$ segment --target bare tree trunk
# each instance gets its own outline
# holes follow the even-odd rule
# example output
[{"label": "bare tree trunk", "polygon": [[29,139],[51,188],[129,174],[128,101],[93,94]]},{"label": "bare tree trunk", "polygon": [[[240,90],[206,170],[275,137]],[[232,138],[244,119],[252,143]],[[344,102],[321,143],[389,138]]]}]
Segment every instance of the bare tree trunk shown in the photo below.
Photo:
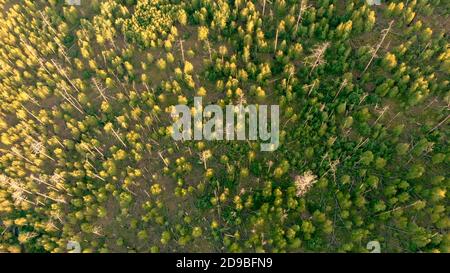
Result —
[{"label": "bare tree trunk", "polygon": [[278,37],[279,31],[277,26],[275,41],[274,50],[275,55],[277,51]]},{"label": "bare tree trunk", "polygon": [[40,183],[46,185],[51,188],[51,189],[59,192],[59,189],[55,188],[54,186],[48,183],[41,179],[37,178],[32,175],[31,174],[31,179],[32,179],[39,182]]},{"label": "bare tree trunk", "polygon": [[384,29],[381,31],[382,35],[380,42],[378,43],[376,48],[372,54],[370,61],[369,61],[364,70],[362,73],[363,74],[365,73],[373,61],[377,54],[385,39],[389,33],[391,29],[394,22],[394,20],[393,20],[389,23],[389,27],[386,29]]},{"label": "bare tree trunk", "polygon": [[309,96],[315,87],[315,86],[317,82],[318,81],[314,80],[311,86],[307,95],[309,98]]},{"label": "bare tree trunk", "polygon": [[20,152],[18,152],[17,148],[13,147],[12,149],[11,147],[11,151],[21,158],[25,160],[29,163],[33,165],[37,165],[36,164],[27,158],[23,156]]},{"label": "bare tree trunk", "polygon": [[340,87],[333,100],[334,103],[335,100],[343,89],[347,84],[347,79],[343,79],[345,80],[342,82]]},{"label": "bare tree trunk", "polygon": [[67,79],[74,89],[78,92],[80,92],[73,82],[69,78],[65,72],[64,69],[62,69],[52,58],[51,61],[55,66],[59,73]]},{"label": "bare tree trunk", "polygon": [[111,127],[111,129],[113,133],[116,137],[121,143],[126,149],[127,147],[127,146],[118,134],[114,129],[114,128]]},{"label": "bare tree trunk", "polygon": [[51,197],[47,195],[36,191],[37,192],[33,192],[26,189],[20,186],[19,183],[10,178],[6,177],[2,177],[2,181],[5,182],[10,185],[12,189],[18,190],[21,192],[23,192],[33,195],[35,194],[51,200],[55,202],[62,203],[66,203],[66,201],[62,199],[56,199]]},{"label": "bare tree trunk", "polygon": [[102,88],[101,90],[95,78],[92,79],[92,80],[97,89],[102,97],[105,101],[109,102],[106,96],[104,95],[103,90]]},{"label": "bare tree trunk", "polygon": [[183,40],[180,39],[180,48],[182,56],[183,62],[184,63],[185,62],[185,58],[183,44]]},{"label": "bare tree trunk", "polygon": [[121,86],[123,90],[123,94],[127,96],[127,98],[130,98],[129,93],[128,95],[127,90],[124,85],[120,80],[116,74],[115,72],[111,73],[113,74],[117,81]]},{"label": "bare tree trunk", "polygon": [[41,58],[39,57],[35,51],[36,51],[29,43],[23,40],[22,37],[19,37],[19,38],[31,54],[32,56],[36,58],[40,65],[47,73],[47,74],[52,75],[48,69],[47,69],[43,63]]},{"label": "bare tree trunk", "polygon": [[385,106],[387,107],[384,107],[381,113],[374,123],[374,125],[377,124],[377,123],[382,117],[389,108],[389,106]]},{"label": "bare tree trunk", "polygon": [[33,117],[40,123],[43,124],[43,122],[36,116],[30,111],[22,104],[20,104],[25,111]]},{"label": "bare tree trunk", "polygon": [[302,21],[302,16],[304,9],[306,9],[307,8],[304,0],[301,0],[299,11],[299,12],[296,23],[295,29],[295,33],[297,33],[299,26],[301,19]]},{"label": "bare tree trunk", "polygon": [[429,131],[429,133],[435,130],[445,123],[450,117],[450,115],[448,115],[448,116],[433,128]]},{"label": "bare tree trunk", "polygon": [[163,162],[167,167],[168,165],[168,164],[166,160],[162,155],[161,152],[158,152],[159,157],[163,160]]},{"label": "bare tree trunk", "polygon": [[209,54],[209,58],[212,64],[212,56],[211,49],[209,41],[210,40],[206,40],[207,45]]},{"label": "bare tree trunk", "polygon": [[[54,40],[61,50],[64,57],[67,62],[71,64],[71,62],[67,55],[65,51],[65,46],[61,44],[57,38]],[[55,29],[51,26],[47,19],[47,17],[41,12],[43,11],[39,11],[43,20],[45,23],[49,28],[55,35],[55,37],[57,37],[57,33],[58,34]]]},{"label": "bare tree trunk", "polygon": [[80,108],[73,102],[71,97],[68,93],[64,87],[62,89],[64,90],[65,94],[58,89],[56,89],[63,98],[68,102],[77,110],[82,114],[84,114],[84,111]]},{"label": "bare tree trunk", "polygon": [[94,149],[104,158],[105,157],[103,153],[100,151],[98,147],[93,146]]},{"label": "bare tree trunk", "polygon": [[266,0],[264,0],[263,3],[263,7],[262,16],[264,16],[265,12],[266,4]]},{"label": "bare tree trunk", "polygon": [[323,58],[325,53],[329,46],[329,41],[318,46],[313,50],[313,54],[311,56],[312,60],[313,58],[314,60],[311,64],[311,69],[309,75],[310,76],[317,66],[318,66],[325,63],[324,58]]}]

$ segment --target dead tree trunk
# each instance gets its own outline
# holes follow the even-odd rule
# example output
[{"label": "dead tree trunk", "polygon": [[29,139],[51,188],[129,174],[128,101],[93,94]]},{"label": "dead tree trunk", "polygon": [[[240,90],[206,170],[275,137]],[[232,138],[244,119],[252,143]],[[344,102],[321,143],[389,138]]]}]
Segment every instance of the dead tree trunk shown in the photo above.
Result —
[{"label": "dead tree trunk", "polygon": [[299,11],[299,12],[296,23],[295,29],[295,33],[297,33],[299,27],[300,21],[301,23],[303,13],[308,7],[306,5],[305,0],[301,0]]},{"label": "dead tree trunk", "polygon": [[278,40],[279,30],[278,25],[277,23],[277,28],[276,33],[274,47],[274,52],[276,55],[277,49]]},{"label": "dead tree trunk", "polygon": [[266,4],[266,0],[264,0],[263,3],[263,7],[262,16],[264,16],[265,12]]},{"label": "dead tree trunk", "polygon": [[99,86],[97,81],[94,77],[92,80],[94,84],[99,92],[102,98],[107,102],[109,102],[103,91],[105,90],[99,87],[101,86]]},{"label": "dead tree trunk", "polygon": [[212,60],[212,53],[210,45],[209,40],[206,40],[206,42],[208,49],[209,54],[209,58],[212,64],[213,61]]},{"label": "dead tree trunk", "polygon": [[185,62],[185,58],[183,44],[183,40],[180,39],[180,47],[182,58],[184,64]]},{"label": "dead tree trunk", "polygon": [[330,44],[329,45],[329,41],[318,46],[313,50],[313,54],[308,58],[313,59],[313,62],[311,62],[311,69],[309,75],[310,76],[315,69],[320,65],[325,63],[324,56],[324,55]]},{"label": "dead tree trunk", "polygon": [[388,28],[381,31],[382,36],[380,41],[377,45],[375,49],[372,54],[371,58],[362,73],[363,74],[365,73],[373,61],[382,45],[385,39],[391,30],[394,21],[391,21]]}]

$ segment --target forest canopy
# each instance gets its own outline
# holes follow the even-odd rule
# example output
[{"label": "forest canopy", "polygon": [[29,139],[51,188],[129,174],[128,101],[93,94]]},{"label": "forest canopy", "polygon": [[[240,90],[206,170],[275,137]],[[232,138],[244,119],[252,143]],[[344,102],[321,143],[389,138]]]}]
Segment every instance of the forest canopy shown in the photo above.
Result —
[{"label": "forest canopy", "polygon": [[[450,1],[443,0],[381,1],[381,5],[370,5],[364,0],[191,0],[81,0],[81,5],[68,5],[64,0],[0,0],[0,252],[68,252],[68,242],[78,242],[83,252],[368,252],[367,243],[378,240],[382,252],[450,252],[449,172],[450,62]],[[171,108],[179,103],[193,108],[194,97],[202,97],[204,105],[280,105],[279,148],[272,152],[261,151],[261,141],[174,141],[171,137]]]}]

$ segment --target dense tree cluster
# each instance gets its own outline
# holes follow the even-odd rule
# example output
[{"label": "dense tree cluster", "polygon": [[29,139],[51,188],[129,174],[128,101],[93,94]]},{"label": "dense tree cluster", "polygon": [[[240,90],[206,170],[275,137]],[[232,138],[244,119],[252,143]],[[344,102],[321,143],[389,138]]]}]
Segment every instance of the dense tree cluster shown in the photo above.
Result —
[{"label": "dense tree cluster", "polygon": [[[79,241],[84,252],[171,252],[175,251],[268,252],[303,252],[320,251],[365,252],[368,241],[379,240],[383,252],[450,252],[449,174],[450,152],[449,139],[450,91],[449,2],[436,0],[390,1],[379,6],[368,6],[365,1],[308,0],[102,0],[82,1],[82,6],[67,6],[63,1],[0,0],[0,195],[0,252],[66,252],[68,241]],[[205,104],[280,104],[280,148],[274,152],[260,152],[260,141],[174,141],[171,137],[171,108],[177,104],[193,105],[193,96],[202,96]]]}]

